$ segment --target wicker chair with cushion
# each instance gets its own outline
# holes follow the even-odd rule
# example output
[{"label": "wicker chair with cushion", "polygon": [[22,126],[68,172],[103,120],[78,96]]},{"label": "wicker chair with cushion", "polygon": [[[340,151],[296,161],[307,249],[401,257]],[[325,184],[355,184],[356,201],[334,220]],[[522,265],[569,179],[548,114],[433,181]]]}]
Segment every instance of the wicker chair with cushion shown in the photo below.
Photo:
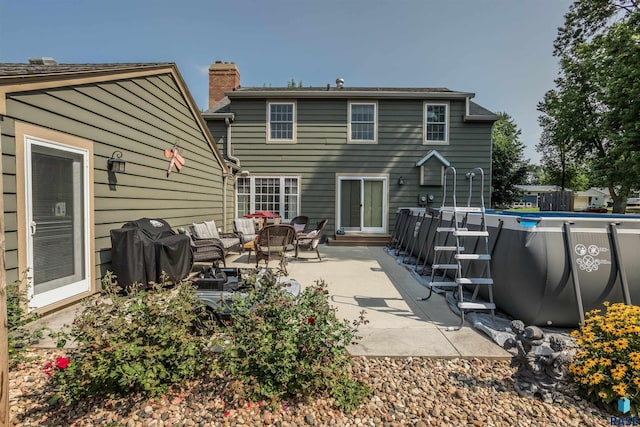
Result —
[{"label": "wicker chair with cushion", "polygon": [[323,236],[324,231],[328,222],[328,219],[324,219],[318,223],[316,229],[302,236],[298,235],[295,246],[295,257],[298,258],[300,250],[315,250],[319,260],[322,261],[321,256],[318,249],[318,246]]},{"label": "wicker chair with cushion", "polygon": [[236,218],[233,222],[233,226],[235,234],[239,237],[240,241],[241,247],[245,244],[249,242],[254,241],[258,235],[255,228],[255,223],[254,219],[250,218]]},{"label": "wicker chair with cushion", "polygon": [[189,236],[191,243],[191,247],[193,255],[193,262],[212,262],[221,261],[226,268],[225,252],[224,247],[220,239],[197,239],[189,230],[182,228],[178,228],[179,233]]},{"label": "wicker chair with cushion", "polygon": [[233,233],[219,233],[214,220],[198,223],[194,223],[190,226],[190,230],[192,237],[195,242],[199,240],[210,240],[217,239],[224,249],[224,257],[226,258],[230,250],[234,249],[240,251],[240,239]]},{"label": "wicker chair with cushion", "polygon": [[304,231],[309,221],[309,218],[306,216],[296,216],[288,223],[291,225],[295,228],[297,233],[305,232]]},{"label": "wicker chair with cushion", "polygon": [[295,231],[294,227],[288,224],[275,224],[265,226],[260,232],[256,241],[255,247],[256,259],[256,266],[257,268],[260,260],[264,260],[267,266],[272,255],[277,255],[279,259],[279,268],[286,274],[288,274],[286,267],[286,250],[289,245],[293,244],[295,237]]}]

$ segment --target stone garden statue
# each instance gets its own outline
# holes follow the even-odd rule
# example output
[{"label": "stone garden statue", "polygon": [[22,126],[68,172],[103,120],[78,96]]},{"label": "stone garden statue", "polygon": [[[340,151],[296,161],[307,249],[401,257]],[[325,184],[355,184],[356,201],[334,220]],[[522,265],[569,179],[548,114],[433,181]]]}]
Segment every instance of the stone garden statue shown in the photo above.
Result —
[{"label": "stone garden statue", "polygon": [[517,368],[514,378],[516,391],[522,396],[533,398],[537,395],[541,397],[543,401],[550,403],[555,400],[559,392],[563,390],[567,374],[567,367],[572,358],[565,343],[557,336],[550,336],[547,343],[543,331],[535,326],[525,326],[521,320],[515,320],[510,323],[515,336],[504,343],[504,348],[514,354],[511,365]]}]

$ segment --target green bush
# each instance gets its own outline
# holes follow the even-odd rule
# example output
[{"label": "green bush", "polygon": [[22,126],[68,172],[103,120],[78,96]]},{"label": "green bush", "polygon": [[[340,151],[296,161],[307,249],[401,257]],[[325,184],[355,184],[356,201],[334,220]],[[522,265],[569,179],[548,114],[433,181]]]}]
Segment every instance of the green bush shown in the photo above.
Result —
[{"label": "green bush", "polygon": [[318,396],[325,394],[333,398],[337,407],[348,411],[361,403],[368,394],[368,387],[349,376],[353,362],[346,347],[357,339],[357,327],[366,322],[362,311],[359,319],[352,322],[337,320],[334,308],[329,305],[326,284],[319,280],[315,286],[305,288],[297,298],[283,291],[275,276],[269,273],[261,276],[255,276],[249,280],[250,288],[245,297],[235,297],[231,310],[231,320],[227,326],[226,335],[229,342],[221,358],[221,367],[232,376],[242,381],[247,398],[258,401],[265,400],[274,405],[280,401]]},{"label": "green bush", "polygon": [[123,294],[119,293],[113,276],[109,274],[103,279],[104,294],[90,299],[85,304],[84,310],[75,318],[68,337],[76,342],[77,348],[67,354],[68,362],[64,369],[55,370],[52,380],[60,395],[66,402],[73,402],[92,395],[109,395],[136,392],[151,396],[165,392],[169,385],[184,383],[212,365],[212,354],[208,351],[211,334],[195,334],[194,325],[206,323],[201,317],[204,311],[190,282],[182,282],[169,289],[157,285],[148,290],[132,291]]},{"label": "green bush", "polygon": [[21,361],[25,359],[25,352],[29,344],[43,336],[44,326],[29,329],[25,326],[39,318],[38,314],[28,312],[28,301],[26,286],[28,278],[25,273],[22,279],[6,285],[7,316],[8,328],[8,346],[10,366],[12,367]]}]

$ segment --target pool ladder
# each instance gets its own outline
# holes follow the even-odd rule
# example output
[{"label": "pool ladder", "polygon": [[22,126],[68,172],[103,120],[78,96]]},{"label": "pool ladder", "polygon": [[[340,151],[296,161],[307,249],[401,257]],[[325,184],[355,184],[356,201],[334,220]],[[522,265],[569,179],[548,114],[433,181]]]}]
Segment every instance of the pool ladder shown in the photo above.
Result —
[{"label": "pool ladder", "polygon": [[[433,249],[433,263],[431,267],[431,276],[428,285],[430,289],[429,295],[421,300],[429,299],[433,292],[433,288],[452,288],[457,291],[457,304],[460,314],[460,323],[457,328],[449,327],[449,330],[460,330],[464,323],[464,315],[466,310],[482,311],[490,311],[493,319],[495,312],[495,304],[493,300],[493,281],[490,268],[491,256],[489,252],[488,233],[485,214],[484,191],[484,172],[482,168],[476,168],[466,173],[466,177],[469,181],[469,190],[467,206],[457,206],[456,199],[456,169],[452,167],[447,167],[444,174],[442,206],[440,212]],[[472,206],[474,181],[478,173],[480,177],[480,206]],[[479,229],[474,230],[468,229],[468,217],[469,213],[480,214],[481,220]],[[450,174],[453,181],[451,199],[451,205],[447,206],[447,178]],[[477,299],[481,287],[486,287],[489,301],[482,301]],[[473,294],[469,300],[465,300],[464,293],[464,286],[474,286]],[[474,271],[480,271],[476,278],[467,276],[473,263],[480,263]],[[448,225],[444,223],[444,214],[451,214],[451,220]],[[449,272],[454,272],[454,281],[448,281],[446,277]],[[476,238],[475,243],[470,240]]]}]

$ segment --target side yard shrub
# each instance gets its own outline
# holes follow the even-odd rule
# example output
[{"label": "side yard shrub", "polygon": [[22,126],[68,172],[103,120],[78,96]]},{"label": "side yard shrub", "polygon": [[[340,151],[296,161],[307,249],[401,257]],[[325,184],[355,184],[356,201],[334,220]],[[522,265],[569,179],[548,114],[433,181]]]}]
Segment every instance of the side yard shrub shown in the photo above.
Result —
[{"label": "side yard shrub", "polygon": [[333,398],[337,407],[348,411],[361,403],[368,395],[368,387],[350,376],[350,370],[353,364],[346,347],[357,340],[357,328],[364,323],[364,312],[353,322],[337,320],[334,308],[329,305],[325,281],[319,281],[313,286],[304,289],[298,297],[285,293],[273,274],[265,274],[260,276],[255,276],[249,281],[252,285],[245,298],[235,298],[231,310],[231,320],[226,328],[226,335],[229,342],[221,358],[221,367],[232,376],[242,381],[247,398],[257,401],[265,400],[274,405],[280,401],[325,395]]},{"label": "side yard shrub", "polygon": [[74,320],[68,338],[76,342],[77,349],[69,351],[61,369],[57,361],[53,372],[52,381],[62,399],[69,403],[93,395],[109,395],[136,392],[151,396],[165,392],[169,385],[183,383],[210,367],[211,354],[208,350],[211,334],[195,334],[194,325],[204,323],[197,313],[205,313],[190,282],[182,282],[169,289],[159,285],[147,290],[119,293],[113,276],[108,274],[103,280],[104,293],[87,301],[83,310]]},{"label": "side yard shrub", "polygon": [[631,414],[638,415],[640,408],[640,307],[619,303],[613,304],[605,303],[606,311],[594,310],[588,313],[583,327],[571,333],[578,348],[569,369],[572,380],[591,399],[602,403],[616,413],[615,406],[619,399],[625,397],[631,401]]},{"label": "side yard shrub", "polygon": [[27,328],[28,324],[40,318],[36,313],[29,313],[28,308],[28,300],[26,287],[27,277],[25,273],[22,279],[11,283],[7,283],[5,288],[7,304],[8,342],[9,360],[11,367],[23,360],[25,352],[29,344],[43,336],[44,326],[35,328]]}]

